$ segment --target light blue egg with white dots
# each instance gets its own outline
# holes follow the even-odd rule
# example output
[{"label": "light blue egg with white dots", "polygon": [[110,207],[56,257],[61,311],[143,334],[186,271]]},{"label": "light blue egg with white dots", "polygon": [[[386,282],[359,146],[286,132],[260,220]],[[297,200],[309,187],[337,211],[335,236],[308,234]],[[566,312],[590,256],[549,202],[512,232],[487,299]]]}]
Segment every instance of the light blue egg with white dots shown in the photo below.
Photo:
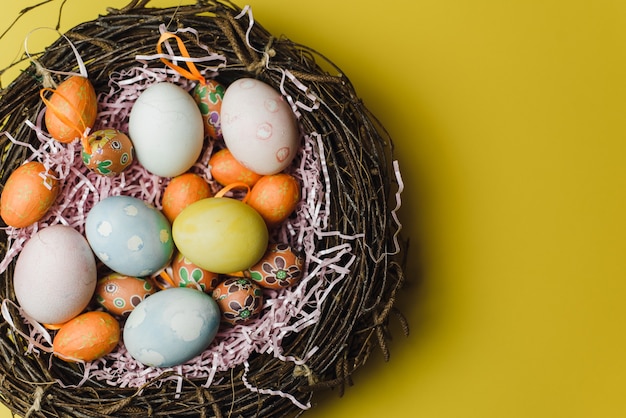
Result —
[{"label": "light blue egg with white dots", "polygon": [[132,311],[124,325],[123,338],[125,346],[129,354],[136,360],[147,366],[162,367],[169,367],[185,363],[202,353],[212,342],[218,331],[221,317],[221,313],[217,304],[210,296],[199,290],[188,288],[169,288],[158,292],[145,299]]},{"label": "light blue egg with white dots", "polygon": [[165,216],[154,207],[140,199],[129,196],[110,196],[97,203],[89,212],[86,219],[85,230],[87,239],[95,255],[108,267],[115,272],[126,275],[140,277],[152,275],[167,265],[174,251],[174,246],[171,234],[171,225]]}]

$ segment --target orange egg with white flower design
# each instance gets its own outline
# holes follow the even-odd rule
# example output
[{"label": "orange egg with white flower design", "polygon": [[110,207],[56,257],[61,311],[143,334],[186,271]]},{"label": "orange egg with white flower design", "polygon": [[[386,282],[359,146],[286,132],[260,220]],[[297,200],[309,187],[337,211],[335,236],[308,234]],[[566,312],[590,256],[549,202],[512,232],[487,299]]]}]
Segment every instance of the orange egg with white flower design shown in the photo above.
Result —
[{"label": "orange egg with white flower design", "polygon": [[182,253],[178,252],[172,262],[172,272],[174,283],[180,287],[186,287],[200,289],[206,293],[210,293],[219,283],[220,278],[218,274],[201,268],[193,263],[186,257]]},{"label": "orange egg with white flower design", "polygon": [[253,187],[248,196],[247,204],[254,208],[263,218],[268,226],[275,226],[284,221],[295,209],[300,199],[300,187],[298,182],[292,175],[285,173],[263,176]]}]

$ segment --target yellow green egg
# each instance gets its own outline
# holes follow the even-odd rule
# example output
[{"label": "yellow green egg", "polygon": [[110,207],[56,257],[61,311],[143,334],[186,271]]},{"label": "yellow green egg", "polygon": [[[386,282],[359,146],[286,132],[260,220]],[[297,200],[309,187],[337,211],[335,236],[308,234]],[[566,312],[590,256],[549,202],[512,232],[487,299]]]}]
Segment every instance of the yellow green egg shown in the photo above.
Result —
[{"label": "yellow green egg", "polygon": [[255,264],[265,253],[268,243],[268,231],[264,220],[252,207],[235,199],[223,197],[217,198],[212,197],[200,200],[188,206],[176,217],[172,229],[174,243],[182,254],[199,267],[212,272],[225,274],[244,270]]}]

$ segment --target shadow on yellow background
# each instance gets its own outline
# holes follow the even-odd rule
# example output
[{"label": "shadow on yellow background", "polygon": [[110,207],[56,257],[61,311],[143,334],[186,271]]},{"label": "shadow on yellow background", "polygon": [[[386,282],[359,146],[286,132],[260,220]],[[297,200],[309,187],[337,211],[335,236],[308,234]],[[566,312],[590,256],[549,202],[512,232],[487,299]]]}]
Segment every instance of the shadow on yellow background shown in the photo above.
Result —
[{"label": "shadow on yellow background", "polygon": [[[411,336],[404,338],[397,323],[392,324],[391,362],[384,363],[378,353],[354,377],[355,383],[341,399],[332,391],[321,395],[307,417],[489,418],[626,417],[624,397],[626,298],[626,105],[626,3],[607,0],[586,1],[532,0],[422,0],[289,2],[276,0],[250,0],[256,19],[273,33],[306,44],[328,56],[349,76],[361,97],[392,135],[406,186],[401,214],[405,236],[412,240],[407,259],[408,284],[398,304],[411,324]],[[27,15],[0,43],[2,68],[18,54],[26,32],[37,26],[54,26],[55,2]],[[87,2],[68,0],[62,22],[65,29],[105,11],[103,4],[119,8],[127,1]],[[3,4],[0,29],[7,28],[25,2]],[[152,2],[156,6],[175,6],[176,0]]]}]

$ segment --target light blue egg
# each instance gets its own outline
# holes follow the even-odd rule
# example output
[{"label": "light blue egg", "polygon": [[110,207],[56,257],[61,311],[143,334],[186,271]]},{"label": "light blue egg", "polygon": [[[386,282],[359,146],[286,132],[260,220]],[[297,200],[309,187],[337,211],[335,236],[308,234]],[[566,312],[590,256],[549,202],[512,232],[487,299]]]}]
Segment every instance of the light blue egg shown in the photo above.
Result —
[{"label": "light blue egg", "polygon": [[85,230],[87,239],[96,256],[107,266],[114,271],[121,274],[140,277],[151,275],[166,266],[172,256],[174,248],[171,231],[171,226],[165,216],[155,208],[140,199],[128,196],[112,196],[104,199],[96,204],[87,215]]},{"label": "light blue egg", "polygon": [[145,299],[131,312],[124,326],[123,337],[124,343],[130,355],[135,359],[145,365],[157,367],[169,367],[182,364],[194,358],[208,347],[217,333],[221,316],[219,308],[214,300],[208,295],[198,290],[187,288],[170,288],[158,292]]}]

